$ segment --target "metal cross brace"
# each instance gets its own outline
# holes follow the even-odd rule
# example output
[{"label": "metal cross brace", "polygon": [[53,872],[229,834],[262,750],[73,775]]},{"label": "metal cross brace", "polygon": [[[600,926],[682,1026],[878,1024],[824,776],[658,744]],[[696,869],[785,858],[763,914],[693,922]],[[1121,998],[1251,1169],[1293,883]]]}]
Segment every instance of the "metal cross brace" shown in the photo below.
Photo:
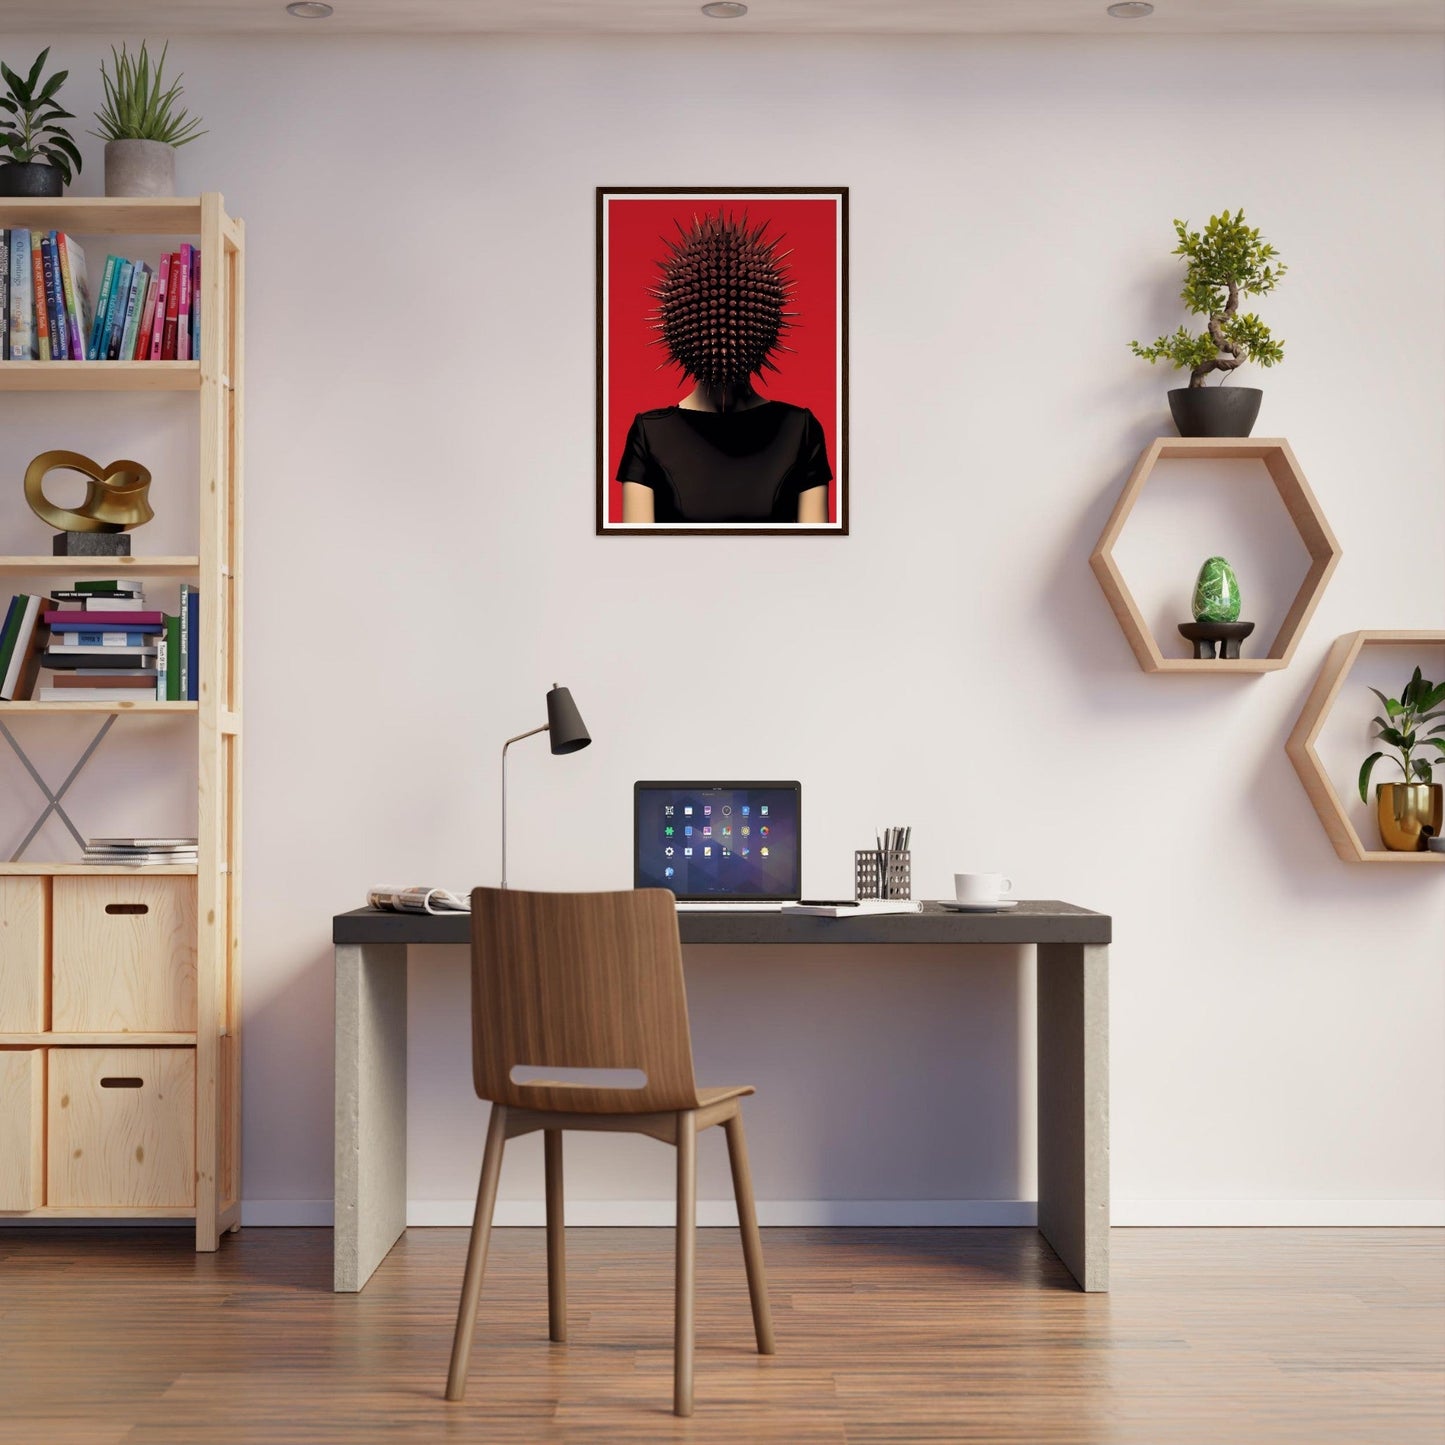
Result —
[{"label": "metal cross brace", "polygon": [[81,848],[85,848],[87,843],[60,802],[78,777],[116,720],[117,715],[113,714],[106,718],[58,790],[53,792],[40,774],[6,724],[0,720],[0,730],[48,801],[46,806],[11,858],[11,863],[19,860],[41,829],[52,811],[57,814]]}]

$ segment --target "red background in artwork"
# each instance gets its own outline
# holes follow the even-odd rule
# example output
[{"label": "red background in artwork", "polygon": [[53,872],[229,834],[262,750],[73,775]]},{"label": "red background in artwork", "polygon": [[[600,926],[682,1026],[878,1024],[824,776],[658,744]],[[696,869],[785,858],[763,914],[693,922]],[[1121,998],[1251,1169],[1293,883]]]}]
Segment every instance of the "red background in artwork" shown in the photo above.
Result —
[{"label": "red background in artwork", "polygon": [[609,225],[608,267],[603,279],[608,321],[609,400],[604,452],[608,482],[607,522],[622,521],[621,485],[615,478],[630,425],[638,412],[678,403],[696,383],[682,378],[663,347],[649,345],[656,335],[648,318],[655,305],[647,293],[658,275],[656,262],[667,252],[662,237],[677,235],[674,219],[689,227],[694,217],[717,212],[745,212],[754,223],[769,219],[769,238],[782,232],[795,289],[789,309],[799,313],[783,342],[794,350],[774,357],[779,373],[765,371],[754,383],[761,394],[810,409],[824,430],[833,480],[829,486],[829,522],[837,521],[839,456],[837,374],[837,237],[841,209],[836,197],[784,197],[759,199],[638,199],[615,196],[605,198]]}]

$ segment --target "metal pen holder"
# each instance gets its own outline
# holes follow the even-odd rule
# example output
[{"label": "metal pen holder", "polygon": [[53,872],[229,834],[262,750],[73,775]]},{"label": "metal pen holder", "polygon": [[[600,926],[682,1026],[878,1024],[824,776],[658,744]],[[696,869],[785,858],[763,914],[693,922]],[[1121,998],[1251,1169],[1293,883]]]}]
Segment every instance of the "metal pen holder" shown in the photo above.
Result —
[{"label": "metal pen holder", "polygon": [[859,901],[872,900],[911,900],[911,852],[872,849],[855,851],[855,899]]}]

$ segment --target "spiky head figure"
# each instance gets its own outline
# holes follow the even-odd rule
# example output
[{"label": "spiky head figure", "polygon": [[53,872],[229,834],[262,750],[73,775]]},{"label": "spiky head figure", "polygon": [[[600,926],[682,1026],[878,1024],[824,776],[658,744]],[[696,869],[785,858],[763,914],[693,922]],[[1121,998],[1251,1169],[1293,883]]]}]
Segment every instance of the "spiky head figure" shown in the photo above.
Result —
[{"label": "spiky head figure", "polygon": [[669,252],[658,264],[661,274],[649,295],[658,303],[652,318],[658,341],[685,375],[705,384],[735,387],[765,369],[778,370],[771,357],[784,347],[780,340],[794,314],[786,309],[794,288],[784,261],[789,252],[777,253],[782,237],[766,239],[767,221],[753,228],[745,214],[740,218],[720,212],[697,219],[686,229],[678,222],[679,239],[664,238]]}]

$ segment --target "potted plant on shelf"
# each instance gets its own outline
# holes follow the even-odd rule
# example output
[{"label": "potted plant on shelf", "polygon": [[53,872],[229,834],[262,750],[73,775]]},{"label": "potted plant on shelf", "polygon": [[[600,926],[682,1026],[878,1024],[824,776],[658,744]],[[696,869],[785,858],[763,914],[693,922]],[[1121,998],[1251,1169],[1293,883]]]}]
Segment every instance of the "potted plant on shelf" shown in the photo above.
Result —
[{"label": "potted plant on shelf", "polygon": [[133,57],[123,44],[118,54],[112,46],[114,75],[101,65],[105,101],[95,117],[102,129],[91,133],[105,141],[105,195],[112,197],[167,197],[175,195],[175,150],[202,135],[201,121],[176,106],[183,92],[179,75],[166,89],[162,75],[169,43],[152,66],[144,40]]},{"label": "potted plant on shelf", "polygon": [[[1384,706],[1385,715],[1374,717],[1375,737],[1397,751],[1404,781],[1376,785],[1376,811],[1382,842],[1391,851],[1425,851],[1429,838],[1440,836],[1445,805],[1445,787],[1433,781],[1432,763],[1427,757],[1414,757],[1415,751],[1432,748],[1445,755],[1445,681],[1437,685],[1425,679],[1417,666],[1398,699],[1388,698],[1377,689],[1370,689]],[[1368,803],[1368,787],[1373,768],[1385,752],[1378,750],[1365,759],[1359,774],[1359,790],[1362,801]],[[1425,733],[1425,725],[1433,722],[1435,726]]]},{"label": "potted plant on shelf", "polygon": [[55,72],[42,82],[41,77],[50,47],[42,51],[24,78],[0,61],[0,74],[7,89],[0,96],[0,187],[0,197],[57,197],[82,168],[82,158],[69,132],[56,122],[74,118],[55,98],[68,76],[68,69]]},{"label": "potted plant on shelf", "polygon": [[1246,223],[1242,209],[1231,216],[1227,211],[1210,219],[1203,232],[1190,231],[1186,221],[1174,220],[1178,243],[1173,253],[1186,258],[1186,277],[1180,295],[1191,314],[1209,317],[1204,332],[1195,334],[1182,324],[1174,334],[1161,336],[1151,345],[1131,342],[1133,353],[1153,363],[1162,359],[1190,372],[1189,386],[1168,391],[1171,412],[1181,436],[1249,436],[1263,395],[1259,389],[1204,385],[1211,372],[1221,372],[1221,383],[1246,361],[1269,367],[1283,360],[1283,346],[1254,312],[1239,313],[1241,298],[1271,292],[1288,268],[1276,261],[1277,251]]}]

